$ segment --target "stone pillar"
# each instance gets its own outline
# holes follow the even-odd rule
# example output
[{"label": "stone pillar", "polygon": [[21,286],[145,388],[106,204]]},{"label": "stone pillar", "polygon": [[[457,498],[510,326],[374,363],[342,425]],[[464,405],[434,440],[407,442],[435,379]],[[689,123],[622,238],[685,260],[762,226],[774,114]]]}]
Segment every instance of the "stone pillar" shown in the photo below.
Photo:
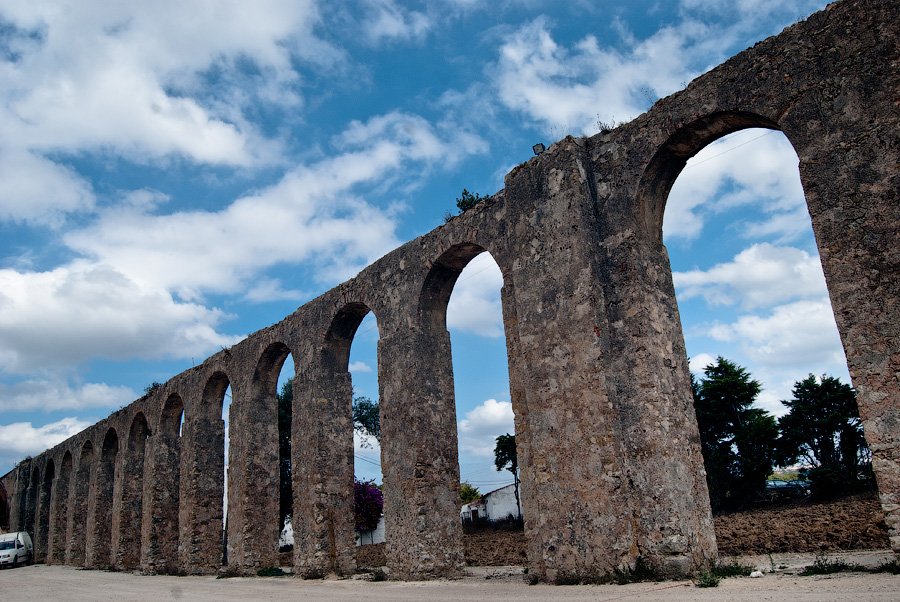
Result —
[{"label": "stone pillar", "polygon": [[68,525],[67,530],[66,564],[83,567],[85,558],[85,532],[92,466],[92,449],[89,442],[81,451],[70,492]]},{"label": "stone pillar", "polygon": [[[892,548],[900,554],[900,360],[900,229],[900,148],[897,144],[897,110],[894,98],[900,82],[895,69],[889,78],[871,76],[853,86],[849,80],[841,83],[840,93],[826,94],[814,105],[817,112],[828,106],[833,118],[820,126],[829,134],[799,149],[800,170],[831,301],[862,418]],[[869,101],[868,96],[880,97],[879,91],[867,88],[877,82],[882,88],[884,103]],[[853,110],[845,114],[846,98],[868,98],[852,102]],[[879,64],[891,64],[891,56],[879,57]]]},{"label": "stone pillar", "polygon": [[14,486],[10,488],[8,500],[10,511],[10,531],[23,530],[25,502],[27,494],[27,485],[29,480],[30,474],[31,459],[26,459],[19,463],[15,469],[15,475]]},{"label": "stone pillar", "polygon": [[323,371],[313,377],[296,376],[294,380],[294,402],[292,414],[292,476],[294,495],[293,525],[294,531],[294,572],[301,577],[324,576],[329,574],[350,575],[356,570],[352,402],[352,386],[349,372]]},{"label": "stone pillar", "polygon": [[22,529],[30,534],[33,538],[36,536],[35,531],[37,508],[39,495],[40,479],[38,469],[32,464],[32,468],[30,472],[27,476],[27,489],[25,490]]},{"label": "stone pillar", "polygon": [[224,449],[224,421],[220,418],[195,414],[188,418],[183,427],[180,483],[181,501],[179,517],[180,536],[178,545],[180,570],[187,574],[214,574],[221,568],[223,560],[223,543]]},{"label": "stone pillar", "polygon": [[[231,570],[254,575],[260,569],[278,565],[277,543],[280,531],[278,524],[279,480],[277,401],[274,393],[255,396],[235,393],[229,415],[230,442],[228,504],[228,565]],[[276,390],[273,383],[271,391]]]},{"label": "stone pillar", "polygon": [[180,494],[181,440],[179,430],[183,409],[180,399],[175,398],[173,404],[167,403],[162,414],[156,432],[146,440],[146,460],[144,468],[141,537],[141,555],[140,564],[142,572],[153,574],[162,573],[175,574],[180,572],[179,555],[179,510],[181,506]]},{"label": "stone pillar", "polygon": [[142,533],[145,451],[146,431],[137,434],[133,428],[127,446],[122,455],[122,469],[117,474],[116,497],[118,501],[113,518],[112,559],[115,567],[120,570],[131,570],[139,567],[141,562],[141,543]]},{"label": "stone pillar", "polygon": [[504,281],[515,288],[514,308],[504,307],[510,358],[510,375],[516,421],[526,528],[530,534],[529,565],[538,578],[551,582],[594,581],[615,570],[633,568],[639,561],[674,575],[706,567],[716,554],[696,425],[692,413],[687,366],[668,264],[660,242],[643,242],[628,219],[626,199],[611,199],[599,208],[593,184],[608,174],[594,174],[585,141],[566,139],[540,157],[530,171],[513,172],[507,177],[506,200],[522,208],[516,247],[522,250]]},{"label": "stone pillar", "polygon": [[461,523],[459,516],[459,472],[455,407],[449,333],[443,329],[426,336],[416,331],[396,332],[382,336],[378,344],[382,464],[385,504],[384,508],[388,563],[392,578],[407,580],[454,576],[460,574],[464,566]]},{"label": "stone pillar", "polygon": [[67,453],[60,468],[59,473],[53,484],[53,490],[51,496],[52,502],[50,510],[50,531],[48,556],[47,560],[48,564],[61,564],[65,562],[65,557],[71,472],[72,472],[71,456]]},{"label": "stone pillar", "polygon": [[36,562],[47,562],[48,552],[48,541],[50,534],[50,514],[52,499],[52,488],[55,475],[51,472],[54,468],[51,460],[49,467],[45,467],[45,473],[41,481],[38,499],[37,517],[33,543],[34,549],[33,551],[34,555],[33,560]]},{"label": "stone pillar", "polygon": [[105,446],[94,472],[94,484],[88,497],[87,514],[85,533],[85,568],[106,569],[111,567],[111,542],[112,532],[111,528],[114,499],[114,492],[116,457],[115,452]]}]

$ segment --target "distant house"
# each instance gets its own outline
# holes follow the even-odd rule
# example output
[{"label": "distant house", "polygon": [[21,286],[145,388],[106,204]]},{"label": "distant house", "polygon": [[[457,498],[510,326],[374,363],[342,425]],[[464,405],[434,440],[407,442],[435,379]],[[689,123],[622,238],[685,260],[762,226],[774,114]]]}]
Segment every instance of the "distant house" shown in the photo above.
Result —
[{"label": "distant house", "polygon": [[465,521],[484,519],[495,521],[518,517],[520,513],[515,499],[515,485],[511,484],[485,494],[479,499],[462,506],[460,513],[461,518]]}]

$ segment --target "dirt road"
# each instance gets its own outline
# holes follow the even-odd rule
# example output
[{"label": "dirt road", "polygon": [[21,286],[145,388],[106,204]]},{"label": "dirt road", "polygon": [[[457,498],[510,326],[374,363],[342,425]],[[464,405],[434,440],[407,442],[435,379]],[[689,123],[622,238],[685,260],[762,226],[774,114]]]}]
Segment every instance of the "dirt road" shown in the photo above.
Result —
[{"label": "dirt road", "polygon": [[[201,602],[242,601],[269,601],[360,602],[431,600],[438,601],[476,600],[561,602],[565,601],[662,600],[667,602],[744,601],[776,601],[792,602],[853,600],[895,602],[900,599],[900,576],[885,574],[847,573],[821,577],[801,577],[795,574],[799,568],[813,563],[812,554],[774,554],[771,559],[767,556],[743,557],[739,560],[768,571],[772,565],[788,567],[755,579],[745,577],[724,579],[717,588],[697,588],[689,582],[640,583],[621,586],[570,586],[528,585],[518,567],[474,567],[467,578],[451,581],[423,582],[370,582],[359,579],[305,581],[287,577],[217,579],[213,577],[140,576],[136,574],[81,570],[69,567],[36,565],[0,571],[0,590],[3,598],[26,602],[127,602],[185,600]],[[836,554],[832,557],[873,567],[894,557],[888,550]]]}]

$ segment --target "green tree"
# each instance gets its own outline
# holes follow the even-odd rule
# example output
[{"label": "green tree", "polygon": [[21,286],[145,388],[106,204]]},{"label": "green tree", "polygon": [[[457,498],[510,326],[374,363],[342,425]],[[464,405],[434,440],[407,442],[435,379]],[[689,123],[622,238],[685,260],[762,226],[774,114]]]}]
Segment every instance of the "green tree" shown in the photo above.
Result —
[{"label": "green tree", "polygon": [[281,391],[277,394],[278,418],[279,464],[279,504],[280,526],[284,525],[285,517],[292,513],[293,497],[291,478],[291,429],[293,396],[292,379],[288,379],[283,385]]},{"label": "green tree", "polygon": [[365,445],[365,438],[370,436],[376,439],[380,444],[380,425],[379,406],[377,401],[373,401],[369,398],[364,396],[359,396],[354,398],[352,406],[352,413],[355,430],[362,436]]},{"label": "green tree", "polygon": [[775,419],[762,409],[752,407],[761,389],[760,383],[750,377],[746,369],[720,356],[714,364],[709,364],[704,371],[705,377],[699,381],[691,380],[711,503],[715,510],[734,507],[754,498],[764,489],[766,477],[771,473],[774,462],[778,429]]},{"label": "green tree", "polygon": [[463,503],[468,503],[479,499],[481,495],[477,487],[473,487],[470,483],[463,481],[460,486],[460,497]]},{"label": "green tree", "polygon": [[507,434],[496,437],[495,454],[495,466],[497,471],[508,470],[514,477],[514,490],[519,518],[522,516],[519,494],[519,482],[515,436]]},{"label": "green tree", "polygon": [[460,212],[460,214],[474,207],[480,202],[486,198],[477,193],[473,194],[466,189],[463,189],[461,196],[456,199],[456,204]]},{"label": "green tree", "polygon": [[801,463],[809,467],[808,473],[814,493],[821,495],[833,495],[852,488],[858,484],[858,476],[862,466],[868,462],[870,454],[864,438],[854,390],[848,385],[841,383],[839,379],[825,375],[818,379],[810,373],[807,378],[796,382],[793,388],[793,399],[782,402],[790,411],[779,419],[780,434],[779,443],[780,460],[784,464]]}]

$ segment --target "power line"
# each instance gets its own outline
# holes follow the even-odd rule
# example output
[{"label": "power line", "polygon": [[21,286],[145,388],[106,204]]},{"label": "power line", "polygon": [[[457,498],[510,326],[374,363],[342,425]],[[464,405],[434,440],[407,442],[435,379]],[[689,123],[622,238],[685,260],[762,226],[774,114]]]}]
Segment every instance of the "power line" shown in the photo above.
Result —
[{"label": "power line", "polygon": [[[770,130],[765,133],[750,140],[744,142],[705,159],[695,162],[690,165],[685,167],[682,171],[685,171],[692,168],[737,149],[776,132],[777,130]],[[723,143],[727,139],[727,137],[716,142]]]}]

